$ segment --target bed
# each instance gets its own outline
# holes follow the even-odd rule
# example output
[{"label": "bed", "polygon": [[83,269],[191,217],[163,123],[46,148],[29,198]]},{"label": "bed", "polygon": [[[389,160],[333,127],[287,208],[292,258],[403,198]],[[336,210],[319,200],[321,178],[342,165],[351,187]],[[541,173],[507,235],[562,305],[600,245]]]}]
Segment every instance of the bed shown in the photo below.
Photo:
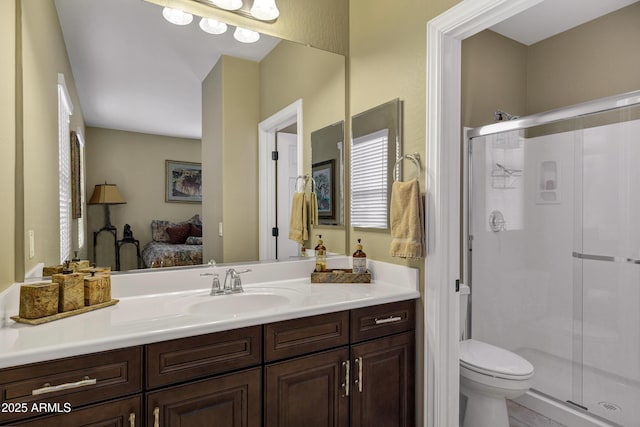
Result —
[{"label": "bed", "polygon": [[195,265],[202,264],[202,224],[199,215],[195,215],[186,221],[178,222],[173,222],[165,220],[152,220],[151,227],[152,241],[146,244],[141,255],[146,268]]}]

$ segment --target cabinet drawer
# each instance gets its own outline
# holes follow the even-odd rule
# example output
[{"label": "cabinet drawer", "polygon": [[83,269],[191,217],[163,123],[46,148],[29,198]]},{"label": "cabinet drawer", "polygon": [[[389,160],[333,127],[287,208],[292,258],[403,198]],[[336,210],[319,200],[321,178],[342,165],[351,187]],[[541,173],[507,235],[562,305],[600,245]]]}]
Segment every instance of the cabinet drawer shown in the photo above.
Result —
[{"label": "cabinet drawer", "polygon": [[136,395],[131,397],[85,407],[81,409],[74,409],[68,413],[47,416],[15,424],[20,426],[39,427],[79,426],[88,427],[92,426],[99,427],[116,427],[129,426],[133,427],[142,425],[142,399],[141,395]]},{"label": "cabinet drawer", "polygon": [[146,351],[147,373],[147,387],[152,388],[205,377],[261,364],[261,347],[262,335],[260,326],[254,326],[245,328],[173,340],[147,345]]},{"label": "cabinet drawer", "polygon": [[357,342],[401,332],[409,331],[415,329],[415,300],[403,301],[373,306],[352,310],[351,315],[351,342]]},{"label": "cabinet drawer", "polygon": [[265,325],[264,329],[265,337],[265,361],[272,361],[324,350],[349,344],[349,315],[347,311],[334,313],[278,322]]},{"label": "cabinet drawer", "polygon": [[[8,405],[20,404],[27,408],[26,412],[0,411],[0,425],[7,421],[28,418],[42,413],[32,413],[33,403],[51,403],[53,407],[69,405],[74,409],[80,406],[139,392],[142,390],[142,346],[49,361],[0,370],[0,403]],[[54,388],[65,384],[65,387]],[[41,394],[33,395],[34,391]]]}]

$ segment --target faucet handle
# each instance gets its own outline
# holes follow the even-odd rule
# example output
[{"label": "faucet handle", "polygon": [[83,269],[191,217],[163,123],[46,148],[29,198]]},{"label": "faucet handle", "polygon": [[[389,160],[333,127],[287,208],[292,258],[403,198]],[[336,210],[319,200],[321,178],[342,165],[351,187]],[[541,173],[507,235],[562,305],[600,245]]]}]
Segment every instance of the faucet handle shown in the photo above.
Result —
[{"label": "faucet handle", "polygon": [[220,280],[219,279],[219,275],[215,272],[213,279],[211,291],[210,295],[219,295],[224,293],[224,292],[221,288]]}]

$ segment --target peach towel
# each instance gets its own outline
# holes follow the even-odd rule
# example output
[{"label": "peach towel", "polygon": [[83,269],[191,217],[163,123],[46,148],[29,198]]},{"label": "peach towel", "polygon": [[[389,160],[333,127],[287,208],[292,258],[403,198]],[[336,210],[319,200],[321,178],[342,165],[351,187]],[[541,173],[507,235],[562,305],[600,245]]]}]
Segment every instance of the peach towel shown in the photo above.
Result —
[{"label": "peach towel", "polygon": [[425,256],[425,242],[424,219],[422,200],[419,183],[417,179],[406,182],[393,182],[390,207],[390,220],[392,241],[390,247],[390,255],[394,257],[409,258],[421,258]]}]

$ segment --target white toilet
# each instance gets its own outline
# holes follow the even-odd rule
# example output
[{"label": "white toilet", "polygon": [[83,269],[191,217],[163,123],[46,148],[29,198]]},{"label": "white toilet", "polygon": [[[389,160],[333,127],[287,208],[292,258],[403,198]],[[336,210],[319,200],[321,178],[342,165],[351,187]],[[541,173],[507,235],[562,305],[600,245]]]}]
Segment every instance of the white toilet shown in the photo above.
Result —
[{"label": "white toilet", "polygon": [[[527,360],[512,352],[480,341],[469,339],[460,342],[460,391],[467,399],[462,427],[509,427],[506,399],[512,399],[522,395],[531,387],[534,368]],[[461,296],[460,316],[462,329],[466,323],[466,311],[469,287],[461,284],[460,292]]]}]

